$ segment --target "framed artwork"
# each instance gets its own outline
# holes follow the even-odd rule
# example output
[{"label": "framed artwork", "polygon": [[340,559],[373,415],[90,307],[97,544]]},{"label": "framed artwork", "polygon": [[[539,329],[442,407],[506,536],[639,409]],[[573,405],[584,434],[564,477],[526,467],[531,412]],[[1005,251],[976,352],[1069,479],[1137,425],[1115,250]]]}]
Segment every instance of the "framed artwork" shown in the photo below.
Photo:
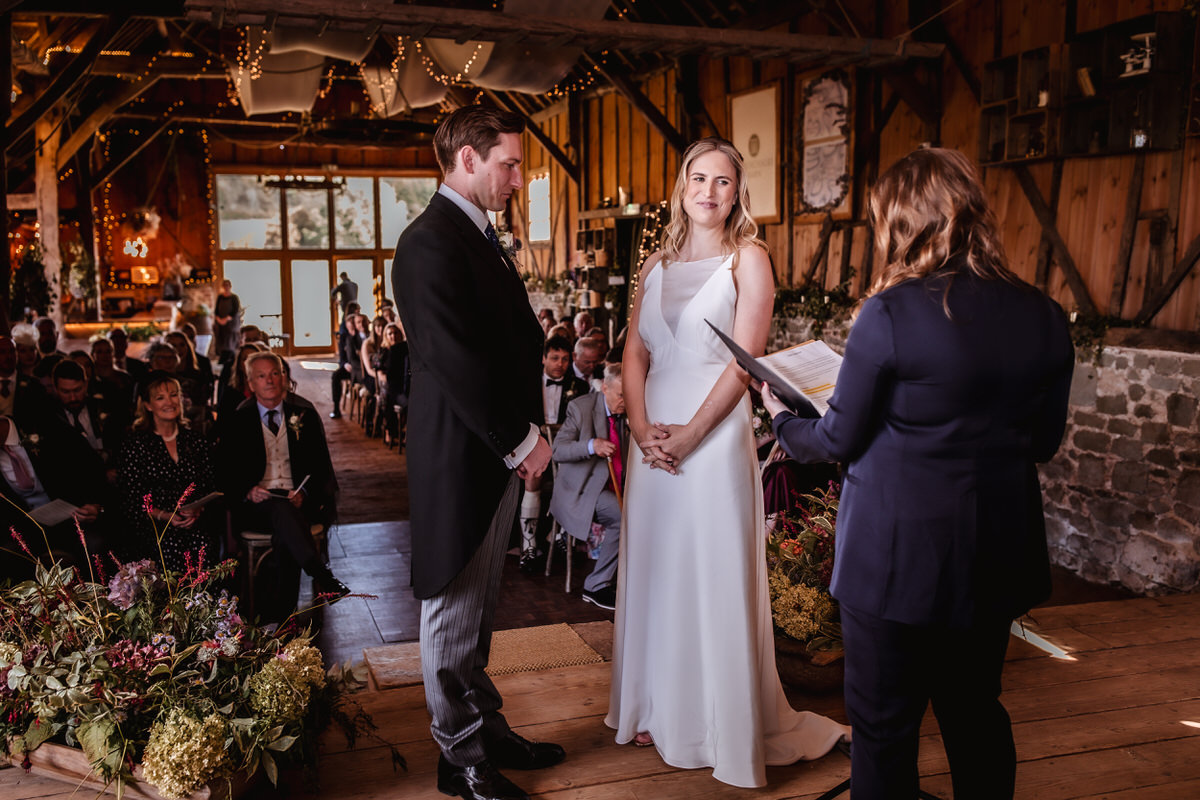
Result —
[{"label": "framed artwork", "polygon": [[749,191],[752,216],[757,223],[777,223],[781,220],[780,205],[780,165],[781,161],[779,128],[780,106],[780,88],[777,81],[729,97],[727,106],[729,121],[730,140],[743,156]]},{"label": "framed artwork", "polygon": [[798,150],[796,162],[799,166],[795,207],[798,214],[824,216],[827,212],[836,218],[848,218],[851,213],[852,128],[850,114],[852,107],[852,83],[849,75],[841,70],[830,70],[799,84],[798,110],[801,124],[796,144]]}]

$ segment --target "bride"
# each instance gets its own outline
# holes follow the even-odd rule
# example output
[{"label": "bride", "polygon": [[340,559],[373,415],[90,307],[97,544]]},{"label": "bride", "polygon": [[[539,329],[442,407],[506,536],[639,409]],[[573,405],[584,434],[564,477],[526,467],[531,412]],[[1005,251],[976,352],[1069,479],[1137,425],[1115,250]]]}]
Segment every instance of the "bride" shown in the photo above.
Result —
[{"label": "bride", "polygon": [[765,563],[762,491],[752,432],[747,376],[705,322],[729,332],[749,353],[763,353],[771,321],[774,285],[769,258],[751,217],[742,157],[730,143],[711,137],[694,143],[686,153],[674,188],[663,248],[644,263],[624,354],[624,387],[628,429],[645,457],[629,460],[619,568],[611,698],[606,724],[615,729],[617,742],[655,746],[666,763],[683,768],[711,767],[716,779],[745,788],[765,785],[765,767],[825,755],[850,729],[815,713],[794,711],[786,700],[776,672]]}]

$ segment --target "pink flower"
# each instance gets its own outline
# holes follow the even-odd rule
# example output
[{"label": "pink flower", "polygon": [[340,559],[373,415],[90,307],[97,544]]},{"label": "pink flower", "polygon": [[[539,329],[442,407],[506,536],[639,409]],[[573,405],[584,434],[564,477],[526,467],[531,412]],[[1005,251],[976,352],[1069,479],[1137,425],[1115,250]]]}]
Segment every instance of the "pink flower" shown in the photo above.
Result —
[{"label": "pink flower", "polygon": [[10,526],[10,533],[13,538],[19,545],[25,553],[32,557],[33,555],[20,533],[15,528]]},{"label": "pink flower", "polygon": [[143,508],[147,515],[153,516],[152,493],[147,492],[143,498]]}]

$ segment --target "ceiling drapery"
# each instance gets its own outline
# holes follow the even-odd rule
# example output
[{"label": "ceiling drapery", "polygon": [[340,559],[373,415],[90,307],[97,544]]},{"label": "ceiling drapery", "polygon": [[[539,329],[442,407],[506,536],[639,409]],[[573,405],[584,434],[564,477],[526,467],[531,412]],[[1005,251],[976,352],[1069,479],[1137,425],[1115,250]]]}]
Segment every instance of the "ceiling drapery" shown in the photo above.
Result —
[{"label": "ceiling drapery", "polygon": [[[583,53],[583,48],[568,46],[555,47],[535,44],[429,38],[416,42],[398,41],[398,52],[389,66],[364,63],[377,38],[346,31],[315,31],[279,25],[266,33],[261,27],[247,27],[244,57],[227,68],[246,115],[310,111],[318,95],[326,57],[360,63],[360,76],[374,112],[380,117],[391,117],[441,102],[450,83],[469,83],[484,89],[540,94],[549,90],[565,77]],[[507,0],[504,13],[516,16],[553,16],[562,0]],[[573,0],[572,15],[584,19],[602,20],[610,0]]]}]

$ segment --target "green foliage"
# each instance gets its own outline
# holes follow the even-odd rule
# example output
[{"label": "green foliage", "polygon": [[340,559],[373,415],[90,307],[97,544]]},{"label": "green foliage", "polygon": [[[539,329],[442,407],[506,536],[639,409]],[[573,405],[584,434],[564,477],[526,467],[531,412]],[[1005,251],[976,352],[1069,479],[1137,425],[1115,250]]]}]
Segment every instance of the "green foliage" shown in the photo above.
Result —
[{"label": "green foliage", "polygon": [[830,323],[848,317],[858,300],[850,294],[850,281],[853,276],[853,270],[846,280],[833,289],[827,289],[813,285],[797,288],[791,287],[781,287],[776,290],[774,310],[774,315],[786,318],[800,317],[811,321],[813,338],[820,338]]},{"label": "green foliage", "polygon": [[19,262],[11,272],[10,281],[10,320],[23,320],[30,312],[44,317],[58,298],[52,291],[45,274],[45,265],[43,259],[43,250],[40,242],[34,242],[25,247]]}]

